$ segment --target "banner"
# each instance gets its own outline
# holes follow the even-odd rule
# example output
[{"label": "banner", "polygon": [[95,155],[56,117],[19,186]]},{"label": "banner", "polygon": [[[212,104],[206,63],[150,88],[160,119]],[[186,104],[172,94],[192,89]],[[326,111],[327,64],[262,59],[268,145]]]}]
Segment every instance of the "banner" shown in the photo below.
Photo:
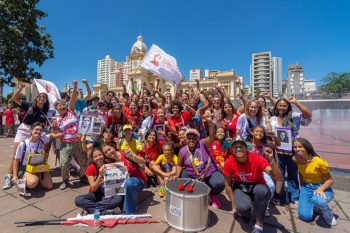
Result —
[{"label": "banner", "polygon": [[156,45],[154,43],[147,53],[141,65],[143,68],[149,71],[163,79],[171,83],[172,83],[174,79],[176,84],[179,84],[182,78],[182,74],[181,74],[177,65],[177,62],[175,58],[166,53]]},{"label": "banner", "polygon": [[34,79],[35,83],[39,93],[45,93],[48,95],[48,99],[50,103],[50,109],[55,109],[54,103],[58,100],[62,99],[61,98],[60,93],[58,89],[54,83],[52,82],[40,79]]}]

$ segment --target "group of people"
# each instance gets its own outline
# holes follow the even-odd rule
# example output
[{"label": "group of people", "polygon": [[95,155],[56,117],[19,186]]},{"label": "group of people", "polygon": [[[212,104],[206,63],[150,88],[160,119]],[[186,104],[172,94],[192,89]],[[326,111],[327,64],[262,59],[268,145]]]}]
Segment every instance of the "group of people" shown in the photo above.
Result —
[{"label": "group of people", "polygon": [[[14,142],[14,153],[5,182],[4,189],[9,188],[20,178],[24,176],[28,188],[35,188],[39,182],[47,189],[51,189],[53,184],[50,172],[32,173],[26,170],[29,163],[28,158],[33,154],[42,154],[47,157],[51,147],[60,159],[62,182],[59,189],[64,190],[70,185],[69,180],[71,167],[76,165],[80,181],[89,185],[89,193],[75,198],[75,204],[87,213],[93,213],[97,206],[105,213],[110,213],[118,207],[124,214],[132,214],[136,212],[138,194],[147,186],[158,186],[159,197],[164,197],[166,193],[166,183],[179,177],[196,179],[207,184],[210,189],[210,204],[215,208],[222,208],[218,195],[226,189],[231,205],[239,217],[249,222],[253,211],[256,217],[256,223],[252,232],[258,233],[263,231],[263,219],[269,215],[268,206],[272,198],[278,199],[281,205],[291,202],[298,202],[298,213],[300,220],[311,221],[315,213],[320,213],[329,225],[336,225],[336,220],[328,204],[334,195],[331,186],[333,182],[327,162],[318,155],[309,141],[299,136],[300,125],[307,126],[311,121],[312,115],[310,110],[293,97],[288,99],[282,98],[276,101],[269,93],[250,99],[240,96],[239,106],[234,106],[224,87],[219,85],[206,91],[201,91],[198,82],[186,92],[174,88],[174,93],[160,91],[157,85],[149,90],[143,85],[140,92],[128,93],[124,85],[124,92],[120,95],[110,91],[100,97],[92,96],[87,80],[82,80],[88,92],[85,97],[79,93],[78,82],[73,80],[73,87],[66,93],[62,93],[62,99],[55,102],[55,111],[49,110],[48,94],[40,93],[32,103],[20,100],[19,94],[25,85],[20,85],[12,100],[27,112],[17,131]],[[124,183],[125,195],[104,196],[104,175],[107,163],[121,162],[130,174]],[[100,133],[88,134],[79,134],[79,119],[92,115],[102,120]],[[268,108],[267,97],[272,105]]]}]

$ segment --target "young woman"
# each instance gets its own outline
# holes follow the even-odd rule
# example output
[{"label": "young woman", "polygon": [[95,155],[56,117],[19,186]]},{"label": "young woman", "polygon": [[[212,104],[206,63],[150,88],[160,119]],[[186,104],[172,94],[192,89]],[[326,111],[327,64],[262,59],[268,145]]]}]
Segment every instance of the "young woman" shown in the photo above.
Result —
[{"label": "young woman", "polygon": [[26,187],[33,189],[37,186],[39,181],[43,187],[50,190],[53,186],[53,182],[49,171],[45,172],[37,173],[31,173],[26,171],[26,166],[28,161],[29,155],[34,154],[40,154],[44,157],[44,148],[45,144],[49,142],[49,135],[42,136],[44,128],[43,123],[37,122],[31,125],[30,132],[31,135],[30,138],[25,140],[19,144],[15,157],[15,161],[13,165],[13,170],[14,174],[12,180],[13,183],[16,183],[19,178],[17,175],[20,170],[23,175],[24,172],[23,178],[26,179]]},{"label": "young woman", "polygon": [[158,152],[157,138],[157,134],[156,130],[153,129],[149,129],[151,130],[148,130],[145,136],[145,142],[143,146],[144,158],[146,162],[145,171],[149,181],[152,181],[153,186],[157,182],[154,182],[153,178],[155,178],[155,175],[152,168],[157,158],[159,153]]},{"label": "young woman", "polygon": [[231,102],[225,102],[223,106],[224,108],[223,116],[223,120],[220,123],[226,127],[227,135],[226,133],[227,138],[235,138],[236,136],[237,130],[236,132],[236,127],[239,116],[239,115]]},{"label": "young woman", "polygon": [[[292,142],[297,138],[299,134],[299,130],[301,125],[306,126],[311,122],[312,113],[308,108],[301,104],[298,100],[292,97],[288,100],[283,98],[277,101],[273,112],[273,116],[270,118],[272,130],[278,135],[282,135],[281,131],[282,132],[286,132],[290,131],[291,138],[290,139],[290,143],[284,143],[285,147],[277,147],[277,149],[279,160],[279,164],[282,171],[283,176],[285,176],[287,171],[287,177],[288,189],[284,193],[280,200],[281,204],[284,204],[298,200],[299,196],[299,186],[297,166],[293,163],[292,158]],[[293,112],[292,105],[293,103],[300,111],[300,113]]]},{"label": "young woman", "polygon": [[328,163],[319,156],[315,151],[311,143],[304,138],[298,138],[294,140],[293,150],[295,154],[293,160],[297,165],[303,182],[302,183],[298,205],[298,215],[301,220],[310,221],[313,219],[314,211],[319,210],[327,224],[332,226],[336,225],[336,220],[332,211],[328,205],[328,202],[334,198],[334,194],[332,188],[333,180],[330,174]]},{"label": "young woman", "polygon": [[79,122],[74,112],[75,106],[75,101],[77,97],[77,91],[78,83],[77,81],[73,81],[74,88],[70,99],[70,103],[69,107],[66,106],[66,102],[64,100],[60,100],[56,101],[55,105],[58,115],[52,125],[52,133],[54,137],[61,139],[60,152],[60,164],[61,168],[62,182],[59,189],[63,190],[67,188],[69,184],[68,182],[69,180],[70,172],[69,174],[70,163],[73,157],[73,155],[80,168],[80,178],[81,182],[86,183],[86,178],[84,173],[86,169],[87,165],[87,158],[83,152],[82,147],[80,140],[78,136],[78,128]]},{"label": "young woman", "polygon": [[[275,152],[276,146],[280,145],[279,139],[272,133],[266,136],[265,129],[261,126],[255,126],[252,130],[249,139],[247,143],[248,151],[252,153],[257,154],[265,158],[269,161],[275,180],[272,179],[267,173],[263,173],[265,181],[271,192],[271,198],[276,190],[277,194],[281,193],[283,177],[277,162],[276,162],[274,153],[271,153],[272,157],[268,157],[265,153],[265,149],[268,148]],[[269,212],[267,211],[265,216],[269,216]],[[274,182],[274,181],[276,182],[276,186]]]},{"label": "young woman", "polygon": [[[107,159],[109,159],[115,162],[123,162],[129,173],[129,177],[126,181],[124,185],[125,191],[125,195],[123,203],[123,214],[135,214],[138,205],[137,198],[138,200],[138,195],[143,189],[147,180],[146,176],[143,170],[140,165],[146,164],[144,158],[136,154],[131,150],[124,151],[120,153],[115,150],[114,146],[108,143],[102,144],[102,151]],[[131,142],[131,129],[129,127],[128,129],[130,133],[125,133],[125,129],[124,132],[128,141]]]},{"label": "young woman", "polygon": [[13,108],[13,104],[9,103],[7,106],[7,109],[5,111],[5,121],[6,133],[5,138],[12,136],[13,136],[13,126],[15,122],[15,115],[16,111]]},{"label": "young woman", "polygon": [[123,198],[119,195],[115,195],[111,197],[107,198],[104,197],[104,193],[103,182],[105,169],[104,160],[104,156],[100,147],[95,147],[92,152],[92,161],[85,171],[89,184],[89,193],[75,197],[75,203],[77,207],[81,208],[89,214],[93,214],[96,207],[103,213],[110,211],[113,213],[113,209],[119,206],[122,210],[122,202]]},{"label": "young woman", "polygon": [[250,134],[251,130],[254,126],[261,125],[265,128],[267,128],[270,132],[271,130],[269,116],[267,115],[264,116],[261,107],[257,101],[258,100],[249,100],[245,107],[245,114],[240,115],[238,119],[236,127],[237,129],[237,135],[238,135],[245,140],[247,139],[247,138]]},{"label": "young woman", "polygon": [[21,110],[26,110],[26,115],[23,120],[23,121],[17,129],[16,134],[14,141],[14,151],[12,159],[10,160],[8,173],[5,177],[5,183],[2,189],[9,189],[12,185],[11,181],[13,172],[12,173],[14,159],[19,143],[22,142],[30,137],[30,126],[36,122],[40,122],[44,124],[47,122],[47,117],[49,106],[48,97],[46,93],[39,93],[35,99],[32,103],[27,102],[20,99],[20,94],[25,87],[25,85],[21,84],[16,92],[12,98],[15,103],[19,105]]},{"label": "young woman", "polygon": [[224,165],[224,161],[228,158],[229,155],[230,143],[224,139],[226,139],[225,131],[225,127],[219,125],[216,130],[216,140],[211,144],[210,148],[210,152],[214,159],[219,170],[221,172]]},{"label": "young woman", "polygon": [[192,114],[189,112],[182,112],[183,108],[182,104],[181,102],[177,100],[172,100],[171,103],[170,110],[173,115],[169,118],[168,119],[169,126],[173,129],[178,133],[180,129],[188,124],[190,119],[192,118]]}]

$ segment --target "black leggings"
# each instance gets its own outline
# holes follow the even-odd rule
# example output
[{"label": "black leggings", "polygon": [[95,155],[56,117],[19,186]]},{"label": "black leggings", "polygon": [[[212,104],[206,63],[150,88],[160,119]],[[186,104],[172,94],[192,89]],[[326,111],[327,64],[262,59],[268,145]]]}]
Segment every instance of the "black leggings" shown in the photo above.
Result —
[{"label": "black leggings", "polygon": [[123,197],[118,195],[114,195],[114,196],[108,198],[104,198],[102,194],[103,193],[98,192],[94,193],[95,192],[90,192],[87,194],[81,195],[76,197],[75,202],[76,206],[86,210],[89,214],[95,213],[94,212],[95,208],[98,207],[101,212],[109,209],[113,209],[117,207],[122,207],[123,203]]},{"label": "black leggings", "polygon": [[252,200],[254,200],[254,208],[257,221],[258,220],[259,220],[263,221],[268,204],[271,194],[271,193],[267,185],[263,184],[257,184],[250,193],[246,193],[241,190],[242,189],[237,188],[233,189],[234,199],[236,210],[239,214],[243,216],[249,217],[251,216],[252,208],[253,210]]}]

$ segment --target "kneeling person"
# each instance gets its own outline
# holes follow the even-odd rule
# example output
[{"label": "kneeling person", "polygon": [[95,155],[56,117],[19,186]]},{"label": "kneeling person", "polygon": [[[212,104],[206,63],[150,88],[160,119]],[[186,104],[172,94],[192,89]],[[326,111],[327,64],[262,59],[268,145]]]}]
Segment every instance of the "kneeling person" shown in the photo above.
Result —
[{"label": "kneeling person", "polygon": [[13,167],[14,174],[12,180],[13,183],[17,183],[18,179],[22,178],[17,175],[18,173],[23,174],[23,177],[26,181],[26,187],[33,189],[37,186],[39,182],[41,183],[44,188],[49,189],[53,188],[53,183],[52,178],[49,171],[45,172],[33,173],[26,171],[26,167],[28,162],[29,155],[34,154],[40,154],[44,157],[44,145],[49,142],[49,135],[42,136],[42,134],[44,127],[42,123],[37,122],[32,125],[30,129],[30,134],[31,134],[30,138],[20,143],[17,149],[14,162]]}]

